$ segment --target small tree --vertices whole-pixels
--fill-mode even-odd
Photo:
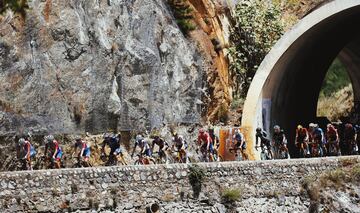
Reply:
[[[258,67],[275,42],[279,39],[283,32],[283,26],[281,23],[281,13],[278,5],[269,3],[267,4],[260,0],[241,0],[233,12],[232,22],[233,24],[230,37],[231,47],[229,48],[230,54],[230,70],[234,85],[234,96],[238,98],[241,97],[245,97],[251,81]]]

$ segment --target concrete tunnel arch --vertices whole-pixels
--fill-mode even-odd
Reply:
[[[271,125],[280,124],[287,134],[290,151],[293,147],[296,124],[307,124],[315,120],[318,98],[325,75],[334,59],[338,57],[347,69],[353,87],[355,103],[360,100],[360,0],[334,0],[322,6],[306,16],[280,39],[265,58],[259,67],[250,86],[244,105],[242,120],[242,127],[248,142],[248,151],[251,159],[259,159],[259,152],[255,150],[255,129],[260,126],[269,131]]]

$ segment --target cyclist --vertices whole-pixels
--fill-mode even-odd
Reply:
[[[148,143],[141,134],[138,134],[136,137],[135,141],[135,145],[133,149],[133,151],[131,156],[133,159],[133,156],[135,152],[137,146],[139,146],[141,150],[140,153],[140,155],[146,154],[144,155],[148,158],[152,157],[151,156],[151,149]]]
[[[26,164],[25,166],[27,170],[32,170],[32,159],[35,157],[36,153],[35,149],[34,148],[31,144],[29,140],[27,140],[24,138],[20,138],[19,141],[20,147],[24,147],[23,148],[25,155],[24,159],[26,160]]]
[[[205,158],[206,162],[208,160],[213,161],[213,154],[212,154],[214,150],[213,149],[213,145],[212,140],[208,132],[206,132],[202,127],[199,131],[198,138],[198,146],[200,146],[200,149],[202,153]],[[207,155],[209,155],[209,157],[207,160]]]
[[[53,135],[49,135],[45,137],[45,146],[44,156],[45,158],[48,157],[51,161],[51,168],[55,167],[56,168],[61,168],[61,160],[63,153],[63,152],[57,140],[56,141]],[[45,155],[49,155],[47,156],[45,156]]]
[[[335,145],[336,150],[335,151],[334,149],[335,153],[329,153],[331,154],[335,154],[339,155],[340,153],[339,141],[339,137],[337,129],[331,124],[328,124],[327,127],[326,135],[326,139],[328,143],[328,147],[327,147],[329,151],[332,150],[330,146]]]
[[[184,139],[182,135],[179,135],[175,130],[172,134],[173,136],[173,140],[172,138],[173,144],[172,149],[176,148],[176,150],[174,151],[178,152],[179,156],[178,156],[181,161],[186,163],[187,159],[187,154],[186,150],[188,146],[187,142]]]
[[[305,157],[305,155],[309,155],[309,148],[308,143],[310,140],[310,135],[307,129],[300,125],[298,125],[296,131],[295,144],[298,148],[300,152],[300,153],[301,157]],[[301,153],[302,150],[301,149],[303,148],[303,153]]]
[[[116,163],[117,157],[118,156],[120,156],[121,157],[123,162],[126,164],[124,159],[122,150],[120,146],[121,140],[121,134],[117,134],[112,135],[107,133],[105,133],[103,137],[104,140],[103,141],[101,151],[102,149],[102,156],[106,156],[105,147],[109,145],[110,151],[108,160],[106,164],[109,165]]]
[[[85,162],[85,165],[88,165],[88,163],[90,156],[91,152],[90,149],[90,145],[83,140],[82,139],[80,136],[76,136],[75,139],[74,150],[72,155],[75,155],[73,154],[77,151],[78,147],[80,150],[78,154],[78,157],[79,163],[84,162]]]
[[[269,139],[267,137],[267,133],[264,131],[259,127],[256,130],[256,148],[255,146],[256,150],[259,146],[258,145],[260,139],[260,146],[262,149],[265,145],[266,146],[272,160],[274,156],[271,147],[271,143]]]
[[[213,149],[213,153],[212,153],[215,158],[215,155],[217,159],[215,160],[220,160],[218,155],[218,151],[220,146],[220,142],[218,136],[215,135],[215,131],[213,127],[210,127],[208,130],[209,136],[211,137]]]
[[[325,148],[326,142],[323,130],[320,128],[318,124],[310,123],[309,126],[312,142],[317,143],[318,146],[320,150],[320,156],[323,156],[326,151],[326,146]]]
[[[344,153],[347,154],[352,154],[353,150],[352,151],[355,141],[356,143],[356,136],[357,138],[356,130],[351,123],[347,123],[346,125],[345,123],[344,136],[344,149],[345,147]]]
[[[180,135],[176,132],[173,132],[173,137],[172,142],[173,140],[173,147],[174,147],[178,150],[176,151],[184,150],[184,151],[186,150],[188,146],[182,135]]]
[[[155,144],[159,147],[159,151],[158,152],[160,159],[165,159],[166,161],[167,157],[166,152],[165,152],[169,147],[168,143],[162,138],[158,135],[157,134],[153,136],[154,138],[152,142],[151,150],[152,154],[154,149]]]
[[[285,158],[288,158],[288,154],[287,141],[284,131],[284,130],[281,129],[279,125],[275,125],[273,128],[274,130],[273,137],[272,139],[276,149],[276,154],[279,154],[281,150],[282,151],[285,151]],[[280,157],[279,155],[278,157]]]
[[[240,150],[241,154],[245,161],[246,159],[247,161],[248,157],[246,153],[245,154],[246,147],[246,143],[244,135],[241,133],[239,129],[236,129],[233,136],[233,141],[235,141],[235,145],[236,153],[235,155],[237,158],[238,154],[237,150]]]

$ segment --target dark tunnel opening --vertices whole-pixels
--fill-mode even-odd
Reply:
[[[297,151],[294,143],[296,126],[299,124],[306,126],[311,122],[317,122],[317,105],[322,83],[329,68],[336,57],[339,57],[348,69],[354,92],[355,102],[358,100],[360,73],[358,71],[360,67],[360,27],[360,5],[343,11],[325,19],[313,27],[296,40],[280,59],[274,67],[265,84],[263,90],[263,101],[271,101],[270,121],[263,127],[271,132],[272,128],[275,124],[280,125],[286,133],[288,138],[288,144],[291,156],[297,157]]]

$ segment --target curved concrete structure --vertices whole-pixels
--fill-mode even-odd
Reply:
[[[322,6],[304,18],[280,39],[263,61],[258,70],[252,82],[245,102],[242,121],[243,128],[247,130],[246,135],[249,142],[249,147],[254,147],[255,133],[256,127],[262,127],[269,131],[271,125],[277,124],[281,125],[287,133],[291,147],[293,143],[294,133],[297,124],[306,124],[316,119],[316,113],[318,97],[324,77],[333,60],[338,56],[347,68],[353,85],[356,100],[360,100],[360,74],[359,70],[360,64],[360,0],[336,0]],[[253,149],[248,150],[254,158],[258,158],[258,153]]]

